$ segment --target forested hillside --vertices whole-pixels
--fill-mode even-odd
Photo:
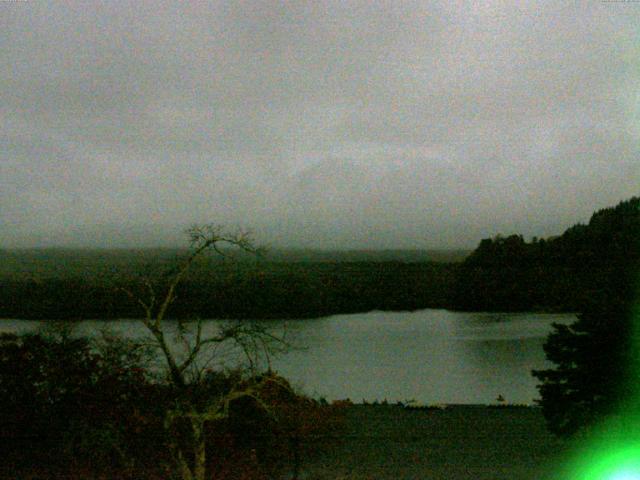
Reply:
[[[596,292],[609,291],[619,292],[634,283],[640,261],[640,197],[634,197],[615,206],[595,212],[587,225],[578,224],[565,231],[561,236],[548,239],[534,239],[527,243],[521,235],[501,236],[482,240],[479,246],[459,267],[451,301],[453,308],[464,310],[500,310],[504,311],[535,310],[576,311]]]

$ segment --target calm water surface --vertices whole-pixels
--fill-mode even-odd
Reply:
[[[269,321],[276,330],[285,327],[293,343],[303,348],[290,352],[274,360],[274,368],[307,393],[317,397],[322,396],[330,400],[337,399],[402,401],[412,399],[425,403],[493,403],[499,394],[512,403],[531,403],[537,396],[536,381],[530,374],[530,370],[548,367],[542,347],[552,322],[571,323],[576,317],[570,314],[507,314],[452,312],[444,310],[423,310],[414,312],[373,312],[285,322]],[[145,335],[144,327],[138,321],[121,320],[112,322],[86,321],[77,326],[80,333],[91,334],[106,324],[111,329],[132,337]],[[29,331],[38,327],[39,322],[15,320],[0,320],[0,331]],[[211,320],[206,323],[213,330],[218,322]]]

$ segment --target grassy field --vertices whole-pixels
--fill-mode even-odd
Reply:
[[[308,463],[304,468],[304,478],[311,480],[413,479],[446,480],[548,480],[560,478],[558,474],[569,446],[546,431],[540,408],[531,407],[450,406],[445,409],[409,410],[396,406],[353,405],[345,411],[345,431],[324,456]]]

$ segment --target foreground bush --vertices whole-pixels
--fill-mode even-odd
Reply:
[[[0,473],[3,478],[89,478],[147,479],[172,478],[176,474],[172,443],[190,441],[186,419],[180,418],[174,422],[167,421],[178,401],[185,401],[184,391],[177,397],[170,384],[160,378],[152,378],[142,366],[149,355],[139,345],[106,336],[98,343],[72,336],[66,329],[61,331],[20,336],[5,334],[0,336],[0,455],[4,460]],[[250,478],[271,478],[289,470],[297,477],[304,457],[322,448],[322,435],[329,435],[338,425],[338,411],[296,394],[285,379],[270,373],[257,378],[243,378],[241,373],[208,371],[198,382],[188,386],[188,401],[191,406],[203,404],[250,384],[260,386],[253,396],[244,396],[230,403],[227,417],[205,423],[205,444],[208,451],[207,472],[215,478],[233,479]]]
[[[115,342],[105,343],[102,353],[87,339],[74,337],[64,332],[20,336],[4,334],[0,338],[0,426],[2,433],[1,455],[8,460],[3,468],[18,468],[43,464],[54,470],[82,464],[91,465],[95,470],[110,469],[125,471],[141,468],[138,461],[154,451],[161,451],[158,439],[162,412],[152,398],[159,395],[159,389],[148,381],[144,370],[139,367],[142,353],[139,349],[124,349],[122,342],[117,349]]]

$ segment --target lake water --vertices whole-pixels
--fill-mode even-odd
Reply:
[[[572,314],[506,314],[454,312],[443,310],[422,310],[414,312],[373,312],[285,322],[269,321],[275,329],[285,328],[293,343],[306,348],[292,351],[274,360],[274,369],[308,394],[330,400],[349,398],[354,401],[403,401],[411,399],[424,403],[494,403],[500,394],[510,403],[531,403],[538,396],[535,379],[530,375],[530,370],[548,367],[542,347],[553,322],[568,324],[576,319]],[[92,333],[104,325],[127,336],[141,336],[146,332],[139,321],[122,320],[115,322],[85,321],[78,326],[80,333]],[[38,327],[39,322],[15,320],[0,320],[0,332],[30,331]],[[215,329],[216,321],[210,320],[207,327]]]

